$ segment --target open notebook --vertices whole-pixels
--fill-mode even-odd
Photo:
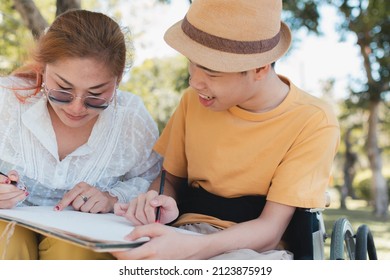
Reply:
[[[124,250],[138,246],[149,240],[148,238],[142,238],[135,241],[128,241],[123,238],[132,231],[133,227],[124,217],[117,216],[111,213],[101,214],[94,214],[75,211],[69,208],[62,211],[54,211],[53,207],[39,206],[29,206],[27,207],[18,207],[11,209],[0,209],[0,220],[11,221],[15,221],[17,224],[31,229],[42,234],[62,239],[98,252]],[[187,233],[194,234],[191,232],[182,230],[175,228],[177,230]]]

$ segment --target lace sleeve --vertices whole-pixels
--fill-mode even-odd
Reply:
[[[158,175],[161,169],[162,159],[160,155],[153,151],[153,147],[159,135],[158,129],[156,124],[146,109],[139,97],[135,97],[137,102],[130,105],[133,109],[133,113],[126,116],[125,126],[120,141],[120,148],[123,152],[120,160],[126,161],[127,160],[134,162],[133,166],[127,171],[123,179],[110,188],[109,193],[114,196],[118,197],[119,202],[126,203],[140,194],[147,191],[151,183]]]

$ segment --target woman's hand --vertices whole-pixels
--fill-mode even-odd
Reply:
[[[2,172],[0,175],[0,209],[7,209],[15,207],[19,203],[25,200],[29,194],[26,188],[19,188],[15,185],[19,180],[19,174],[15,171],[11,171],[5,176]]]
[[[114,204],[119,200],[117,198],[112,196],[107,192],[103,192],[92,186],[84,182],[80,182],[75,187],[65,194],[61,201],[55,206],[55,210],[60,211],[69,206],[70,205],[76,210],[84,212],[97,213],[105,213],[112,212],[114,208]]]
[[[123,216],[128,220],[134,225],[140,225],[152,223],[156,222],[156,212],[158,207],[160,207],[160,223],[165,224],[170,222],[174,220],[178,217],[179,212],[177,207],[176,202],[172,197],[164,195],[159,195],[155,190],[151,190],[146,193],[140,194],[137,198],[133,199],[130,203],[126,204],[115,204],[114,208],[114,212],[116,215]]]

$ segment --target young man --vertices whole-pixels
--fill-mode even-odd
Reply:
[[[275,73],[273,63],[287,52],[291,42],[290,29],[281,20],[282,0],[195,0],[184,19],[171,27],[165,34],[166,42],[189,59],[190,85],[154,148],[164,159],[164,166],[166,174],[164,195],[158,195],[160,179],[155,180],[148,192],[126,205],[116,205],[116,214],[125,216],[138,227],[127,237],[132,240],[144,236],[150,236],[151,240],[138,248],[113,254],[120,259],[291,259],[293,255],[280,247],[282,237],[296,208],[325,207],[325,190],[328,184],[333,160],[339,144],[339,127],[335,115],[327,104],[297,88],[290,80]],[[162,224],[172,223],[176,226],[206,234],[200,235],[179,234]],[[160,223],[155,223],[157,207],[161,213]]]

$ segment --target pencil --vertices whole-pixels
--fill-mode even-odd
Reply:
[[[15,181],[9,180],[11,181],[11,185],[12,184],[15,186],[17,186],[17,182]],[[0,174],[8,178],[9,178],[8,175],[7,175],[4,173],[0,171]]]
[[[26,191],[27,189],[27,188],[24,184],[19,181],[19,182],[11,180],[10,179],[10,183],[15,186],[21,190]],[[4,173],[0,171],[0,174],[8,178],[10,177]]]
[[[159,195],[162,195],[164,193],[165,177],[166,172],[165,169],[162,169],[160,181],[159,191]],[[160,208],[162,207],[158,206],[156,212],[156,217],[155,222],[160,222],[161,211]]]

